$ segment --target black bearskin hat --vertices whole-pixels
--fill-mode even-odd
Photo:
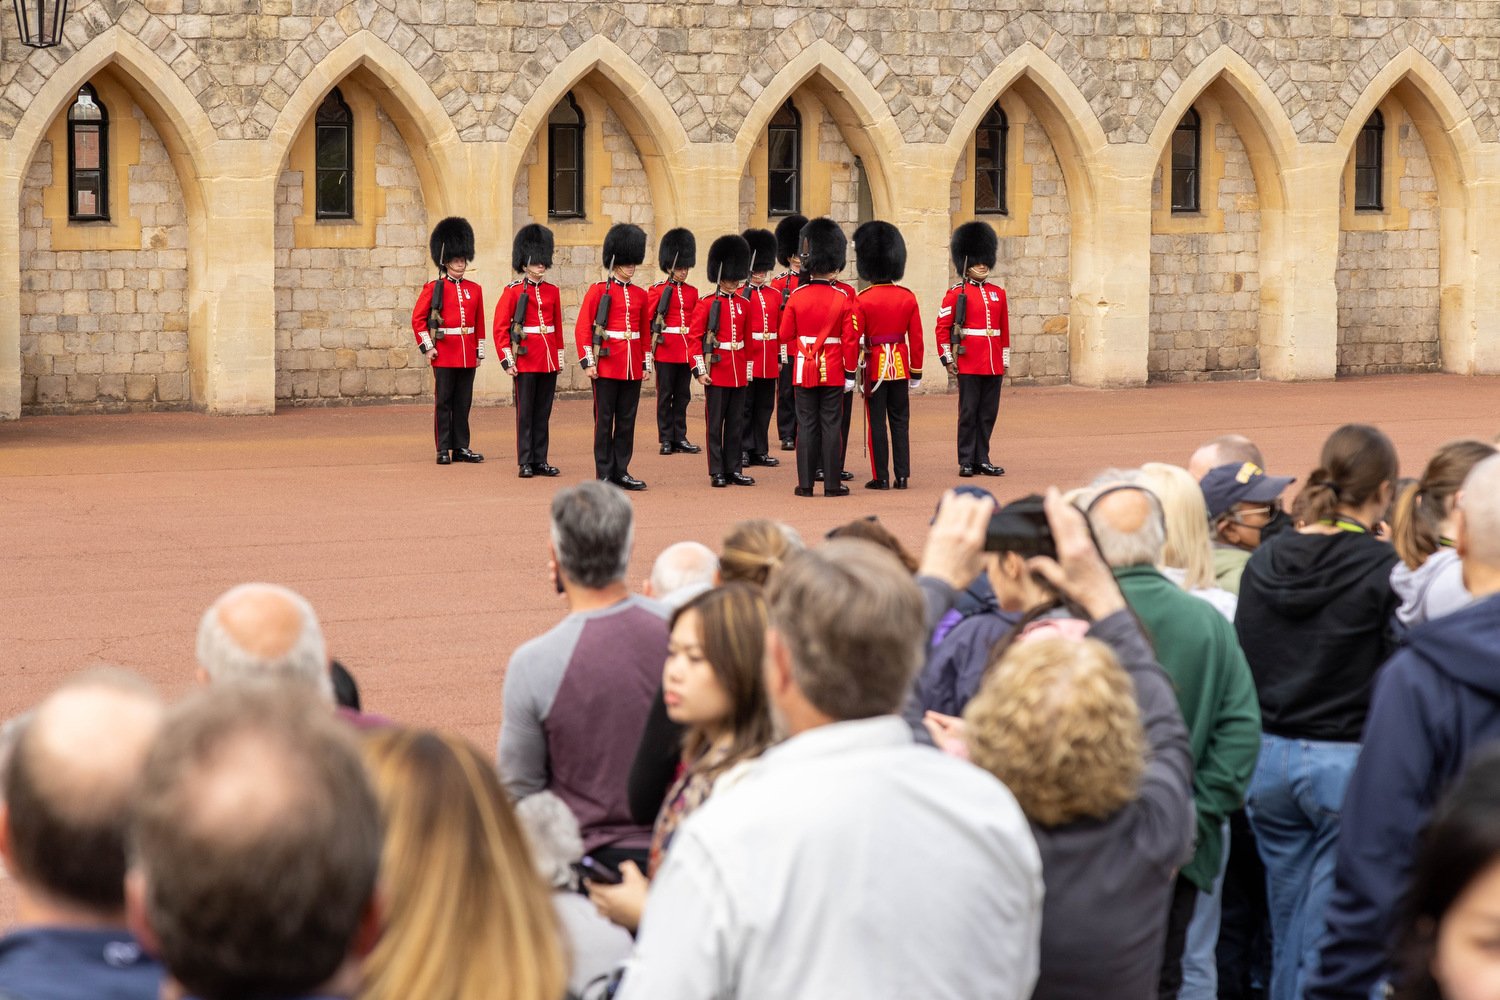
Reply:
[[[684,228],[673,228],[664,233],[659,246],[659,267],[665,273],[677,268],[693,268],[696,264],[696,241],[692,232]]]
[[[521,227],[516,233],[513,241],[512,266],[514,271],[521,272],[528,266],[534,264],[543,264],[549,267],[553,265],[554,245],[554,237],[550,228],[534,223]]]
[[[709,248],[707,260],[708,279],[716,283],[720,281],[743,281],[749,277],[751,262],[751,247],[744,237],[733,233],[716,238]]]
[[[811,275],[835,273],[843,270],[847,263],[847,238],[837,223],[825,216],[806,223],[801,233],[800,240],[804,270]]]
[[[892,224],[882,221],[871,221],[858,226],[853,237],[858,277],[871,284],[898,282],[903,277],[907,256],[906,244],[899,230]]]
[[[753,228],[746,230],[741,234],[750,247],[752,253],[750,267],[750,273],[768,271],[772,269],[777,259],[777,243],[775,235],[770,230]]]
[[[645,260],[647,241],[646,234],[641,228],[633,224],[615,224],[610,228],[605,237],[602,248],[604,266],[608,268],[641,264]]]
[[[961,279],[969,266],[982,265],[993,269],[996,263],[998,248],[998,238],[996,232],[987,222],[972,221],[961,225],[952,234],[950,245],[951,259]]]
[[[471,225],[466,219],[459,217],[448,217],[438,222],[432,231],[429,243],[431,257],[435,265],[443,269],[449,260],[460,258],[473,261],[475,253],[475,236]]]
[[[794,214],[781,219],[776,227],[775,234],[777,259],[782,266],[789,266],[789,257],[800,255],[799,243],[801,231],[808,221],[805,216]]]

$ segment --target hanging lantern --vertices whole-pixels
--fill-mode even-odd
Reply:
[[[60,43],[69,0],[14,0],[15,11],[21,40],[25,45],[36,48],[54,47]]]

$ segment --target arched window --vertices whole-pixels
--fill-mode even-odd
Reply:
[[[581,218],[585,215],[584,190],[584,116],[570,91],[549,114],[548,122],[548,216],[554,219]]]
[[[998,102],[985,114],[978,127],[975,138],[975,161],[974,194],[976,214],[1008,214],[1006,166],[1008,141],[1008,119]]]
[[[353,177],[353,116],[338,88],[334,88],[320,105],[316,115],[316,219],[350,219],[354,218]]]
[[[92,85],[84,84],[67,116],[68,130],[69,221],[108,221],[109,215],[107,180],[108,176],[108,116]]]
[[[1201,161],[1201,119],[1195,109],[1190,108],[1173,133],[1171,152],[1171,211],[1175,213],[1195,213],[1200,211]]]
[[[792,215],[800,212],[801,138],[801,116],[789,99],[772,118],[768,128],[768,214],[772,216]]]
[[[1375,110],[1360,131],[1355,150],[1354,191],[1354,205],[1356,210],[1383,211],[1383,158],[1385,125],[1381,111]]]

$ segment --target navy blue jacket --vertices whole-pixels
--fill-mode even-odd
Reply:
[[[1389,946],[1419,835],[1441,795],[1477,749],[1500,738],[1500,594],[1413,629],[1407,646],[1389,660],[1378,676],[1364,734],[1362,751],[1344,802],[1334,888],[1327,916],[1327,931],[1317,968],[1305,1000],[1367,1000],[1374,985],[1391,971]]]
[[[164,973],[124,929],[89,929],[54,927],[32,927],[15,930],[0,940],[0,996],[22,1000],[157,1000]]]

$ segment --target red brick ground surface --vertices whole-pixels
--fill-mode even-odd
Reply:
[[[516,479],[512,409],[475,410],[475,446],[490,458],[483,466],[434,466],[428,410],[422,406],[297,410],[263,418],[217,418],[194,414],[29,418],[0,427],[0,717],[26,707],[70,670],[108,662],[140,670],[173,695],[191,683],[196,620],[215,595],[235,583],[257,578],[285,583],[306,594],[322,615],[332,651],[357,673],[369,707],[402,720],[453,728],[489,748],[497,735],[503,667],[516,643],[553,625],[564,612],[546,574],[548,504],[555,484],[576,482],[591,472],[588,405],[562,402],[554,418],[553,461],[565,470],[562,480]],[[1500,433],[1500,380],[1424,375],[1291,385],[1260,383],[1181,385],[1109,392],[1062,388],[1006,390],[994,452],[1011,474],[986,482],[1003,500],[1053,483],[1077,484],[1105,465],[1164,460],[1182,463],[1201,440],[1233,429],[1260,442],[1274,472],[1305,476],[1326,433],[1342,421],[1374,421],[1391,433],[1402,453],[1404,473],[1418,474],[1432,448],[1451,437]],[[761,482],[751,489],[710,490],[703,456],[657,456],[650,400],[643,401],[634,472],[652,485],[635,500],[638,520],[632,580],[640,580],[663,545],[690,537],[715,547],[730,523],[750,515],[785,518],[813,540],[840,522],[874,512],[915,549],[939,493],[956,481],[952,439],[954,397],[918,399],[913,421],[914,487],[907,493],[866,494],[860,415],[850,453],[857,486],[849,499],[794,499],[794,469],[754,470]],[[690,425],[701,439],[701,403],[694,404]]]

